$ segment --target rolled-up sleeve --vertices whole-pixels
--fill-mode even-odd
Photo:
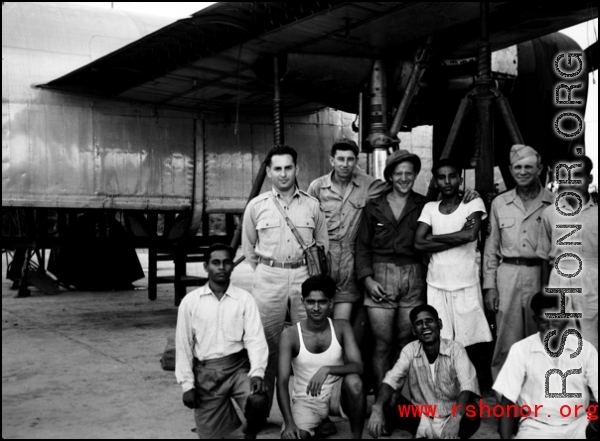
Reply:
[[[258,262],[258,257],[255,252],[255,248],[258,237],[256,229],[254,203],[251,201],[247,206],[244,213],[243,226],[242,249],[243,254],[249,262],[253,269],[256,269]]]
[[[496,381],[493,386],[493,390],[514,403],[516,403],[521,393],[523,383],[526,376],[526,368],[525,363],[529,354],[521,352],[519,345],[513,345],[510,350],[508,356],[497,377]]]
[[[411,347],[407,346],[402,351],[398,360],[391,370],[387,372],[384,378],[383,383],[387,384],[395,390],[399,389],[403,386],[405,381],[408,376],[410,368],[412,358],[414,358],[414,354],[412,354]]]
[[[176,331],[176,360],[175,373],[177,382],[181,385],[184,393],[195,388],[194,384],[193,361],[194,356],[193,354],[194,338],[191,319],[192,313],[189,302],[184,299],[179,307]]]
[[[358,231],[355,252],[355,267],[357,280],[362,280],[367,277],[373,275],[372,254],[373,226],[371,218],[369,214],[369,203],[367,203],[364,214],[363,214]]]
[[[254,299],[250,295],[245,299],[244,312],[244,334],[243,338],[244,346],[247,351],[250,362],[251,368],[248,376],[264,378],[264,376],[268,360],[269,351],[260,317],[259,311]]]
[[[496,277],[499,264],[500,233],[497,210],[497,204],[493,202],[489,219],[489,225],[490,233],[486,240],[484,253],[483,280],[483,290],[488,289],[497,288]]]

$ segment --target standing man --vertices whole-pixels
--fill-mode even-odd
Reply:
[[[204,264],[209,280],[206,285],[186,295],[179,307],[176,334],[176,377],[184,392],[183,401],[187,407],[194,409],[198,436],[202,439],[217,439],[226,437],[241,425],[232,401],[233,399],[244,412],[247,422],[245,433],[247,439],[254,439],[260,428],[260,422],[266,418],[268,406],[266,391],[263,384],[263,377],[267,364],[268,350],[257,306],[252,296],[246,291],[231,285],[230,278],[233,268],[234,250],[226,245],[216,244],[208,250],[208,261]]]
[[[269,348],[269,360],[265,376],[265,381],[269,396],[269,408],[273,399],[277,366],[279,339],[283,329],[288,307],[293,325],[305,318],[306,313],[301,300],[301,285],[309,276],[302,248],[275,204],[279,204],[287,214],[299,232],[306,246],[310,246],[314,242],[328,250],[328,239],[326,219],[320,210],[318,201],[296,187],[296,177],[298,173],[296,150],[288,146],[276,146],[268,153],[265,162],[267,166],[267,174],[273,185],[272,190],[258,196],[249,202],[244,214],[242,251],[255,271],[252,289],[252,294],[256,301],[260,314]]]
[[[351,320],[353,308],[363,306],[358,304],[361,296],[356,278],[355,265],[355,244],[362,213],[367,201],[381,195],[389,186],[384,182],[366,174],[356,167],[358,160],[359,150],[357,145],[354,141],[344,138],[335,141],[331,149],[330,161],[333,171],[313,181],[309,186],[308,193],[320,201],[321,208],[327,220],[329,239],[329,274],[337,284],[337,290],[334,300],[334,318],[339,319]]]
[[[589,157],[582,156],[563,161],[566,165],[579,163],[583,166],[572,170],[570,179],[579,180],[580,184],[560,186],[559,193],[566,191],[579,195],[581,202],[572,194],[559,198],[558,207],[564,215],[553,206],[546,209],[542,217],[542,225],[539,232],[537,254],[546,262],[542,267],[542,285],[554,288],[582,288],[582,294],[567,294],[570,304],[568,310],[584,314],[579,320],[579,329],[584,339],[590,342],[598,349],[598,206],[589,193],[589,187],[593,180],[592,172],[593,164]],[[565,252],[580,258],[582,270],[577,275],[580,263],[571,256],[561,258],[558,268],[565,274],[574,275],[570,277],[565,277],[558,274],[555,267],[555,260]],[[574,234],[566,236],[575,229],[574,224],[580,227]],[[557,245],[562,241],[567,243],[563,245]]]
[[[435,308],[430,305],[422,305],[414,308],[410,313],[411,331],[418,339],[405,347],[392,370],[387,373],[373,408],[368,425],[369,432],[374,439],[383,435],[387,417],[389,424],[411,432],[414,438],[441,439],[469,438],[479,429],[480,417],[478,407],[475,401],[480,395],[475,368],[470,362],[465,350],[460,343],[439,337],[444,325]],[[393,403],[391,399],[395,390],[402,388],[407,379],[411,401],[402,396]],[[414,414],[415,407],[421,410],[420,417]],[[473,410],[466,416],[467,406]]]
[[[450,160],[446,159],[435,165],[432,170],[438,189],[442,195],[442,200],[426,204],[418,220],[419,224],[415,239],[415,246],[418,251],[432,253],[429,263],[427,278],[427,303],[437,309],[444,325],[441,337],[459,342],[465,347],[478,343],[493,341],[484,310],[480,282],[476,243],[478,239],[482,221],[487,217],[485,206],[481,198],[477,198],[468,203],[463,204],[458,192],[462,182],[462,169]]]
[[[489,236],[486,241],[484,256],[484,279],[485,305],[488,310],[496,313],[497,339],[492,362],[492,378],[496,379],[512,345],[537,331],[528,309],[531,297],[541,289],[541,265],[543,261],[536,254],[538,236],[541,224],[543,210],[554,202],[554,196],[539,183],[539,176],[542,171],[541,157],[533,148],[523,145],[513,145],[510,154],[510,172],[516,183],[516,188],[499,196],[493,201],[489,223]]]
[[[362,360],[351,327],[347,321],[329,318],[336,289],[336,283],[327,276],[312,276],[302,284],[302,301],[308,317],[282,333],[280,346],[278,383],[278,400],[284,420],[282,439],[305,439],[315,435],[315,430],[328,415],[347,416],[349,420],[353,439],[361,439],[363,431],[366,405],[366,401],[360,377],[363,370]],[[291,404],[289,394],[289,378],[293,368],[294,382]]]
[[[417,220],[426,201],[425,197],[413,191],[414,182],[421,167],[420,157],[405,150],[398,150],[388,157],[384,171],[385,180],[392,185],[391,189],[381,196],[368,202],[360,225],[356,247],[356,270],[358,280],[363,282],[366,289],[365,303],[374,339],[373,370],[376,381],[376,389],[380,386],[386,372],[390,369],[392,358],[396,359],[401,350],[411,339],[411,328],[407,326],[410,309],[426,302],[425,268],[421,260],[421,256],[414,246],[414,238],[417,227]],[[394,340],[397,343],[392,351]]]

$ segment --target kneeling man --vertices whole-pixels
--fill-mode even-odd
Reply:
[[[313,276],[306,280],[301,287],[302,300],[308,318],[283,332],[279,346],[279,363],[277,393],[279,406],[282,412],[284,423],[281,439],[306,439],[313,435],[317,426],[329,415],[349,417],[353,440],[361,438],[364,425],[365,397],[360,376],[363,370],[363,365],[351,326],[347,320],[331,320],[329,316],[333,308],[333,300],[336,290],[336,283],[328,276]],[[294,375],[293,393],[290,406],[288,385],[292,367]]]
[[[234,250],[226,245],[212,245],[208,252],[208,261],[204,264],[209,280],[206,285],[188,294],[183,300],[179,308],[176,333],[176,377],[184,392],[183,401],[188,408],[194,409],[198,435],[202,439],[221,439],[239,428],[241,423],[231,400],[235,400],[244,413],[248,423],[245,432],[245,439],[254,439],[267,416],[268,398],[263,382],[268,356],[268,349],[258,309],[253,297],[246,291],[231,285],[230,278],[233,268]]]
[[[418,340],[406,345],[395,365],[386,375],[381,387],[368,424],[368,429],[372,437],[377,438],[382,434],[387,417],[391,419],[388,423],[410,432],[417,438],[439,439],[468,438],[476,432],[480,424],[480,418],[478,406],[475,401],[480,395],[475,368],[470,361],[464,348],[459,342],[440,338],[442,323],[435,308],[430,305],[419,305],[410,311],[411,330]],[[389,403],[395,390],[401,390],[407,378],[412,402],[400,395],[397,402]],[[467,405],[474,410],[465,415]]]

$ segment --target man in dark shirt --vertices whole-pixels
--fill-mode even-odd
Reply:
[[[376,388],[380,386],[384,376],[391,367],[391,356],[395,360],[403,347],[411,341],[409,311],[416,306],[426,303],[426,272],[420,256],[414,247],[414,237],[417,227],[417,220],[426,201],[426,197],[413,191],[414,182],[421,167],[421,162],[418,156],[405,150],[398,150],[387,159],[384,174],[385,180],[392,184],[392,188],[385,194],[367,203],[358,234],[356,249],[356,263],[357,279],[363,282],[366,289],[365,302],[374,338],[373,369],[376,381]],[[394,333],[398,343],[393,354],[392,349]]]

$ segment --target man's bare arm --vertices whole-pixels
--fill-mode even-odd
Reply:
[[[277,386],[277,393],[278,403],[284,420],[285,428],[281,438],[288,439],[300,439],[300,431],[296,425],[292,416],[289,392],[289,380],[291,373],[291,364],[293,349],[293,333],[297,328],[293,327],[288,329],[281,334],[279,345],[278,367]]]
[[[507,412],[505,412],[505,416],[500,418],[499,429],[500,439],[510,439],[512,438],[514,419],[511,417],[509,417]],[[506,410],[508,405],[515,405],[512,401],[503,396],[501,402],[501,406]]]
[[[431,236],[430,232],[431,230],[431,226],[423,222],[419,222],[415,236],[415,241],[414,243],[415,247],[418,251],[431,253],[444,251],[452,248],[455,246],[442,243],[439,243],[426,238],[427,236]]]
[[[459,231],[452,233],[441,235],[432,235],[430,240],[439,243],[448,244],[454,246],[460,246],[477,240],[482,224],[482,212],[476,212],[468,216],[464,227]]]

